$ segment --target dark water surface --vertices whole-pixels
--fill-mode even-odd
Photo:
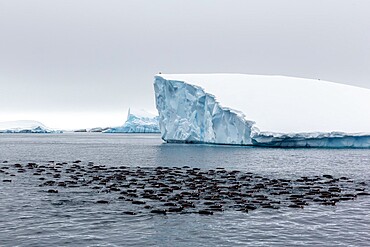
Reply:
[[[235,211],[227,211],[208,216],[196,214],[169,214],[165,216],[147,214],[127,215],[122,213],[124,206],[120,201],[102,205],[93,203],[97,197],[109,198],[109,194],[99,195],[77,188],[68,192],[56,194],[45,193],[32,176],[28,174],[20,174],[12,178],[12,183],[2,183],[6,175],[0,174],[0,246],[240,246],[301,246],[305,245],[326,246],[370,246],[370,197],[362,197],[355,200],[342,202],[336,206],[311,205],[301,209],[282,208],[278,210],[258,210],[247,213]],[[53,135],[9,134],[0,134],[0,163],[6,159],[10,164],[33,162],[41,163],[53,160],[60,162],[71,162],[75,160],[91,161],[108,166],[182,166],[199,167],[203,169],[222,167],[232,170],[236,169],[272,177],[294,179],[303,176],[330,174],[336,177],[346,176],[358,181],[370,181],[370,149],[279,149],[171,144],[163,144],[158,135],[130,135],[91,133],[81,134],[74,133]]]

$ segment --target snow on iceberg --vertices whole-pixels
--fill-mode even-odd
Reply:
[[[0,133],[61,133],[61,131],[55,130],[48,128],[43,124],[39,122],[30,120],[20,120],[18,121],[14,121],[0,122]]]
[[[159,133],[160,131],[159,132],[158,116],[156,116],[144,110],[130,110],[129,108],[127,119],[123,126],[118,127],[110,128],[102,132],[107,133]]]
[[[319,80],[306,79],[280,76],[268,76],[233,74],[160,74],[155,77],[154,85],[157,111],[159,112],[159,123],[163,141],[172,142],[248,145],[275,147],[349,147],[370,148],[370,90],[352,86]]]

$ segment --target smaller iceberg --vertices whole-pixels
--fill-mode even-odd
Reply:
[[[116,127],[110,128],[102,132],[105,133],[160,133],[158,116],[156,116],[144,110],[134,110],[134,111],[129,109],[127,119],[123,126]]]
[[[62,131],[50,129],[43,124],[39,122],[31,120],[21,120],[17,121],[12,121],[0,122],[0,133],[62,133]]]
[[[95,127],[96,128],[92,128],[87,131],[89,132],[102,132],[108,130],[109,128]]]

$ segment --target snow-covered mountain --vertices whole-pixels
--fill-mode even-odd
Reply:
[[[60,133],[61,131],[51,129],[47,127],[43,124],[39,122],[31,120],[20,120],[18,121],[14,121],[0,122],[0,133]]]
[[[361,147],[370,148],[370,90],[352,86],[319,80],[306,79],[280,76],[268,76],[233,74],[160,74],[155,77],[154,84],[157,108],[159,113],[159,122],[163,140],[170,142],[206,143],[284,147]]]
[[[160,131],[159,132],[158,116],[156,116],[144,110],[130,110],[129,108],[127,119],[123,126],[116,127],[108,129],[102,132],[106,133],[159,133]]]

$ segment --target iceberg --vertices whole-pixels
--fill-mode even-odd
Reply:
[[[235,74],[157,74],[155,78],[154,85],[156,105],[159,115],[159,126],[163,140],[167,142],[200,143],[273,147],[295,147],[370,148],[370,90],[353,86],[320,80],[297,78],[293,77]]]
[[[89,132],[102,132],[107,130],[111,128],[94,127],[96,128],[92,128],[87,131]]]
[[[0,133],[61,133],[61,131],[48,128],[43,124],[39,122],[31,120],[21,120],[17,121],[14,121],[0,122]]]
[[[123,126],[110,128],[102,132],[105,133],[160,133],[159,129],[158,116],[156,116],[144,110],[133,110],[129,109],[127,119]]]

